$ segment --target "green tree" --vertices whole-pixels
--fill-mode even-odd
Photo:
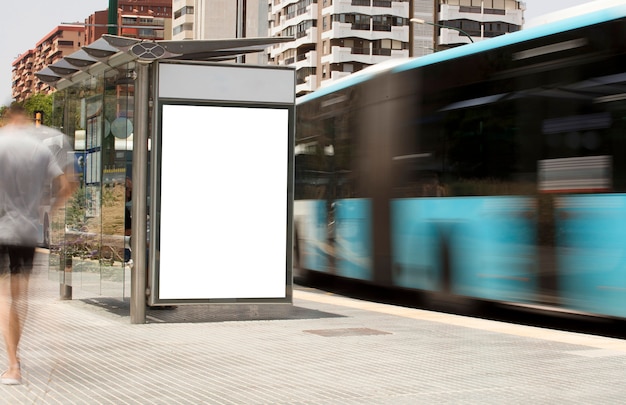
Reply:
[[[53,94],[47,95],[39,93],[35,94],[23,102],[23,107],[32,118],[36,111],[43,111],[43,120],[42,124],[50,126],[52,117]]]
[[[52,94],[48,95],[37,93],[21,103],[12,102],[11,106],[15,105],[19,105],[25,109],[27,114],[31,117],[35,117],[35,112],[39,111],[43,112],[43,125],[51,126],[52,120],[53,98]],[[0,126],[4,125],[4,116],[9,107],[7,106],[0,106]]]
[[[8,108],[9,107],[2,105],[4,106],[0,106],[0,127],[4,125],[4,116]]]

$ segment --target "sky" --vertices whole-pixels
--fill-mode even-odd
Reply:
[[[108,0],[28,0],[23,3],[19,1],[3,1],[0,16],[0,105],[9,105],[11,101],[11,77],[12,63],[17,56],[35,47],[36,43],[61,23],[72,22],[82,22],[95,11],[104,10],[108,7]],[[592,0],[525,0],[527,8],[525,15],[527,21],[547,13],[558,11],[562,9],[590,2]]]

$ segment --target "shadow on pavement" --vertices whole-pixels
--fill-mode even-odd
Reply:
[[[196,323],[263,320],[290,320],[330,318],[343,317],[341,315],[285,304],[218,304],[206,305],[183,305],[170,309],[146,309],[146,323]],[[81,299],[85,303],[100,308],[112,314],[122,317],[130,317],[130,302],[114,298],[104,297]]]

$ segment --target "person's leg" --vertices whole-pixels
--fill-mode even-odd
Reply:
[[[11,330],[12,306],[11,291],[11,276],[8,264],[8,258],[5,248],[0,249],[0,326],[3,336],[9,364],[9,368],[1,377],[2,384],[15,380],[19,381],[19,379],[13,378],[15,365],[18,363],[16,350],[14,350],[14,341],[13,334]]]
[[[10,277],[3,277],[1,289],[2,289],[2,305],[3,331],[6,347],[9,366],[8,370],[2,375],[2,382],[6,384],[13,384],[21,382],[21,373],[19,365],[18,349],[28,308],[28,302],[27,297],[29,277],[32,267],[34,252],[34,248],[22,247],[16,248],[9,248],[10,264]]]
[[[5,342],[8,364],[8,368],[1,376],[1,380],[2,384],[17,384],[21,383],[21,373],[18,355],[17,356],[18,347],[22,329],[22,321],[19,315],[18,303],[14,301],[13,297],[15,291],[21,288],[18,284],[22,284],[23,275],[3,275],[1,283],[2,295],[2,302],[1,306],[2,318],[2,330]]]

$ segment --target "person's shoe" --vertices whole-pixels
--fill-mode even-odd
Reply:
[[[4,373],[2,375],[0,378],[0,383],[4,385],[18,385],[22,384],[21,372],[20,368],[20,364],[18,362],[18,364],[10,366],[8,370]],[[17,370],[18,371],[20,376],[16,378],[10,377],[5,377],[5,375],[11,371],[13,370]]]

